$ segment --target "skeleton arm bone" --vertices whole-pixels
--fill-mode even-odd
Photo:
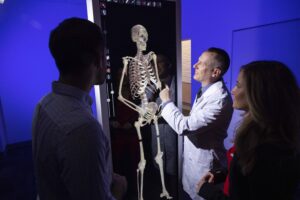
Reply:
[[[132,102],[127,99],[124,98],[122,94],[122,90],[123,86],[124,77],[126,74],[128,65],[128,61],[129,57],[123,57],[123,65],[124,65],[120,81],[118,95],[118,99],[130,108],[136,111],[141,114],[142,114],[142,108],[138,106]]]
[[[157,57],[155,53],[153,52],[151,52],[151,56],[154,64],[156,77],[157,79],[157,84],[156,82],[157,89],[161,89],[161,83],[158,72],[157,63]]]

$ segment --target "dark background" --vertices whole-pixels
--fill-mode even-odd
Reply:
[[[151,51],[157,54],[162,54],[168,57],[171,61],[175,73],[176,69],[176,25],[175,6],[175,2],[162,2],[162,7],[153,7],[130,5],[126,4],[108,3],[106,4],[107,16],[102,16],[103,26],[107,31],[107,48],[109,49],[110,57],[110,61],[112,72],[112,77],[113,81],[116,81],[116,73],[119,68],[123,68],[122,57],[127,56],[135,57],[137,50],[136,45],[131,38],[131,29],[134,25],[139,24],[143,25],[146,29],[148,33],[148,37],[147,48],[145,54]]]

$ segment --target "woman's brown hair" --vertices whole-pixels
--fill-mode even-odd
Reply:
[[[283,144],[286,146],[296,150],[299,146],[300,114],[300,94],[296,79],[292,73],[286,65],[277,61],[255,61],[241,67],[240,73],[242,73],[245,83],[245,93],[249,108],[248,112],[244,117],[237,131],[235,141],[236,151],[243,174],[249,173],[252,169],[255,162],[255,151],[257,146],[263,143]]]

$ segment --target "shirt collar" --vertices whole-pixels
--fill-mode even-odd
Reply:
[[[91,106],[93,102],[92,98],[90,97],[88,93],[76,87],[69,85],[56,81],[55,80],[52,84],[52,88],[53,92],[59,94],[73,97],[77,99],[85,104],[87,104]]]
[[[222,77],[221,79],[213,83],[211,83],[203,87],[201,87],[202,94],[211,86],[215,83],[220,81],[224,82],[223,81]]]
[[[208,84],[208,85],[201,87],[201,90],[202,94],[213,84]]]

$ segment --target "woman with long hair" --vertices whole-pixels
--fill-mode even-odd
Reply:
[[[300,177],[299,146],[300,122],[300,94],[296,79],[287,66],[280,62],[276,61],[255,61],[241,67],[236,86],[232,89],[232,94],[234,98],[233,107],[236,109],[246,111],[236,133],[234,143],[236,149],[229,171],[229,195],[227,196],[220,190],[213,185],[213,177],[209,175],[203,177],[200,181],[197,186],[199,190],[198,194],[208,200],[214,199],[255,200],[287,200],[294,199]]]

